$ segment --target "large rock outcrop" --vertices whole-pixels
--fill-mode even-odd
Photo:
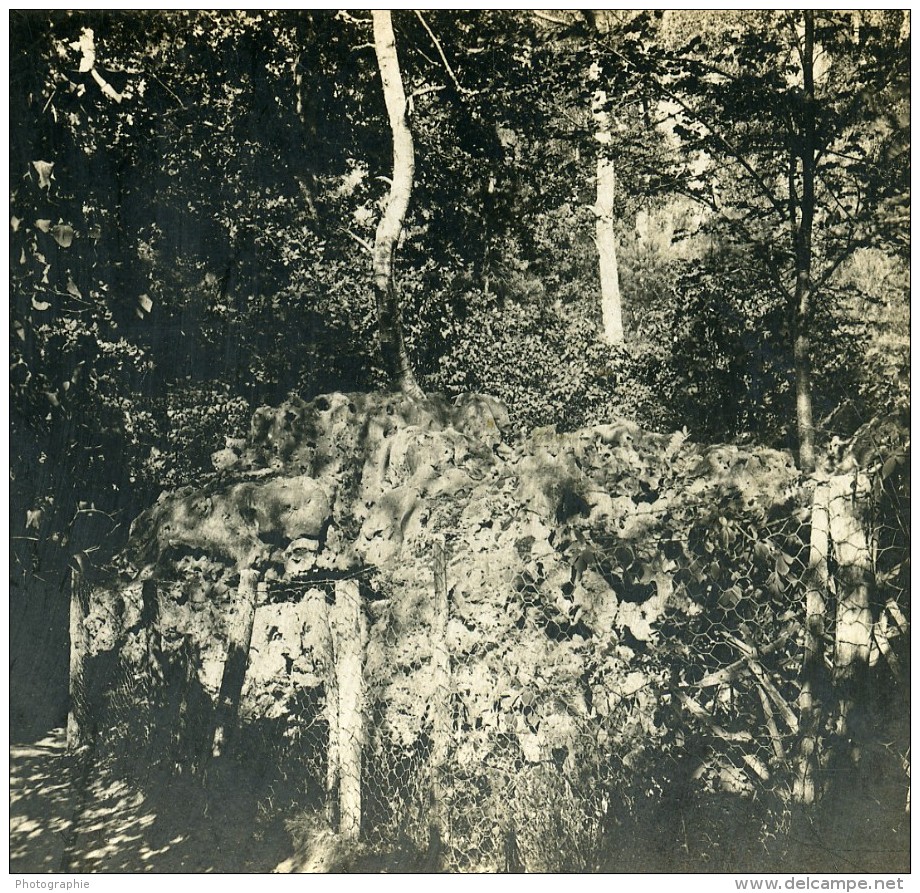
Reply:
[[[335,579],[359,578],[367,623],[364,670],[370,697],[379,708],[376,720],[393,740],[409,747],[424,728],[431,698],[432,542],[446,542],[450,614],[446,632],[454,685],[469,731],[456,749],[459,762],[481,760],[495,730],[515,736],[525,757],[536,762],[565,752],[582,718],[611,716],[628,699],[651,698],[640,655],[658,640],[660,620],[669,612],[692,615],[734,583],[718,577],[715,556],[704,567],[688,532],[692,526],[736,536],[734,516],[760,520],[792,498],[797,477],[789,455],[765,449],[701,448],[679,433],[660,436],[623,421],[565,434],[542,428],[523,438],[508,430],[508,411],[492,398],[468,395],[451,405],[439,399],[419,403],[396,395],[336,393],[256,411],[248,438],[214,454],[215,474],[201,485],[166,493],[135,522],[118,578],[95,592],[88,621],[95,652],[121,649],[123,661],[141,661],[143,580],[155,581],[158,634],[164,643],[193,643],[199,681],[212,696],[217,692],[240,571],[257,567],[262,579],[242,705],[244,716],[282,718],[305,692],[319,692],[330,674],[333,657],[327,605]],[[625,720],[616,724],[617,735],[639,738],[651,732]]]

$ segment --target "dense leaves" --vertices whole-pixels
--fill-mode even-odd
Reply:
[[[370,254],[393,173],[391,137],[368,15],[359,11],[14,12],[11,19],[10,363],[15,678],[29,679],[39,629],[66,682],[66,573],[116,569],[123,577],[97,590],[89,620],[104,697],[98,717],[121,752],[134,729],[156,764],[199,766],[179,745],[188,708],[206,726],[242,559],[257,561],[266,588],[243,705],[249,734],[309,801],[327,785],[328,603],[342,574],[359,577],[367,634],[366,822],[382,848],[427,835],[433,684],[432,535],[443,534],[449,558],[450,759],[440,787],[453,836],[449,868],[646,869],[633,844],[639,835],[697,870],[724,845],[722,868],[749,864],[728,856],[740,802],[751,844],[784,857],[795,766],[813,486],[793,468],[806,368],[822,474],[860,471],[873,547],[871,681],[852,720],[894,731],[865,736],[865,765],[881,766],[896,799],[863,791],[889,829],[902,791],[898,689],[909,617],[909,242],[909,18],[901,11],[396,11],[393,21],[416,160],[411,202],[396,253],[395,281],[412,369],[431,401],[395,398],[379,351]],[[616,170],[613,222],[627,341],[612,348],[602,341],[595,179],[600,151]],[[166,613],[159,667],[142,629],[140,571],[156,581]],[[825,777],[863,777],[851,767],[829,766]],[[829,587],[828,618],[845,589]],[[33,710],[26,685],[16,718]],[[846,752],[829,732],[825,754]]]
[[[394,22],[416,152],[416,183],[396,266],[405,335],[418,380],[428,392],[486,391],[506,401],[516,429],[555,425],[560,432],[625,416],[656,430],[687,430],[698,438],[794,446],[795,231],[801,228],[803,137],[812,141],[815,176],[813,237],[815,300],[808,316],[819,438],[848,438],[875,415],[906,408],[908,289],[906,250],[909,25],[902,12],[817,13],[814,102],[803,91],[800,12],[582,14],[484,11],[396,13]],[[93,563],[118,546],[134,516],[164,489],[196,481],[236,447],[257,405],[336,390],[368,390],[388,385],[379,359],[369,251],[392,171],[390,137],[367,15],[355,12],[18,12],[11,17],[10,320],[14,575],[23,596],[54,592],[68,562]],[[601,343],[594,199],[597,94],[612,122],[609,151],[616,169],[615,223],[627,341],[614,349]]]

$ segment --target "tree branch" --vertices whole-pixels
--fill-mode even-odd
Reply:
[[[435,46],[441,59],[443,65],[450,77],[458,93],[462,95],[472,95],[474,91],[469,90],[461,86],[454,72],[449,63],[441,45],[438,39],[419,10],[415,10],[416,15]]]
[[[529,12],[536,18],[548,22],[566,27],[572,27],[573,22],[557,18],[539,10],[532,10]]]
[[[805,58],[803,45],[799,37],[796,21],[791,13],[787,21],[791,32],[793,42],[799,58],[800,66],[804,72],[805,62]]]
[[[354,24],[371,24],[373,20],[369,19],[359,18],[351,15],[347,10],[339,10],[336,14],[335,18],[347,23]]]
[[[422,56],[429,64],[436,68],[438,67],[438,63],[420,48],[417,42],[413,41],[412,46],[415,52]]]
[[[820,180],[827,192],[846,217],[848,221],[853,221],[853,216],[831,188],[827,180],[820,171],[816,171],[816,178]]]
[[[680,96],[662,84],[661,86],[662,92],[679,105],[689,117],[703,125],[715,139],[722,143],[729,153],[742,167],[782,220],[786,217],[786,210],[781,202],[773,193],[762,178],[756,171],[740,150],[735,147],[709,120],[700,113],[691,108]]]
[[[414,101],[418,98],[427,94],[438,92],[440,92],[446,89],[446,85],[431,85],[412,92],[409,96],[407,102],[408,110],[410,114],[414,111]]]
[[[839,254],[833,261],[815,284],[813,289],[816,294],[821,291],[843,262],[851,256],[855,251],[861,247],[866,247],[872,243],[867,239],[850,239],[845,247],[841,249]]]
[[[365,251],[372,255],[373,255],[373,247],[369,242],[353,232],[350,228],[344,227],[339,227],[340,231],[344,232],[357,242]]]
[[[116,91],[100,74],[95,66],[90,71],[91,75],[106,97],[120,104],[130,93],[126,90],[123,94]]]
[[[154,73],[150,71],[150,76],[155,80],[174,98],[181,108],[185,108],[184,104],[178,95]]]
[[[742,221],[733,219],[726,215],[723,208],[719,203],[714,193],[709,196],[705,196],[698,192],[683,186],[680,182],[675,180],[671,187],[677,192],[712,209],[728,227],[729,231],[734,232],[737,238],[756,249],[764,249],[765,245],[763,239],[758,239]],[[772,253],[767,249],[763,255],[763,267],[780,295],[786,300],[791,300],[792,295],[782,280],[782,270],[774,261]]]

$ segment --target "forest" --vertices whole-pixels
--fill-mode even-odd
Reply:
[[[11,870],[23,872],[714,872],[907,872],[910,864],[910,19],[908,10],[11,11],[10,12],[10,596]]]

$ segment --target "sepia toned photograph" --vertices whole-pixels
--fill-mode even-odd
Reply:
[[[94,10],[10,10],[10,486],[9,713],[11,875],[399,874],[776,875],[779,890],[808,875],[859,875],[875,890],[910,873],[910,13],[906,10]]]

